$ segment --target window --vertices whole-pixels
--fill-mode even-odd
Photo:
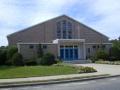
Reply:
[[[68,23],[68,29],[69,31],[72,30],[72,25],[69,21]]]
[[[47,45],[43,45],[43,49],[46,49],[47,47]]]
[[[63,31],[66,31],[66,25],[67,27],[66,20],[63,20],[62,23],[63,24],[62,27]]]
[[[90,53],[90,48],[88,48],[88,53]]]
[[[62,46],[61,44],[60,48],[64,48],[63,44]]]
[[[59,38],[60,40],[61,36],[61,22],[57,22],[57,38]]]
[[[102,45],[102,48],[105,49],[107,47],[104,45]]]
[[[33,45],[29,45],[29,48],[32,49],[35,47]]]
[[[61,38],[67,39],[71,39],[72,37],[72,23],[65,20],[64,20],[57,22],[57,35],[56,33],[57,37],[58,38],[60,39]]]
[[[99,44],[97,47],[98,48],[100,48]]]
[[[72,23],[68,22],[68,39],[71,39],[72,37]]]
[[[93,48],[94,49],[97,47],[94,45]]]

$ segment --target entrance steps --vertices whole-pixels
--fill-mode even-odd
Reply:
[[[92,63],[92,61],[90,60],[74,60],[70,61],[64,61],[62,62],[67,63],[78,64],[83,64],[88,63]]]

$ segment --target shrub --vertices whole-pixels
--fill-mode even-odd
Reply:
[[[11,46],[7,48],[7,59],[10,60],[14,54],[18,52],[18,51],[17,47],[13,46]]]
[[[45,54],[40,60],[39,58],[40,61],[38,62],[42,65],[51,65],[56,63],[56,61],[54,55],[53,55],[49,53]]]
[[[92,62],[93,63],[94,63],[98,60],[95,56],[91,56],[90,59]]]
[[[108,53],[103,50],[99,50],[99,52],[98,50],[95,56],[96,59],[100,59],[107,60],[108,58]]]
[[[19,66],[23,66],[24,64],[22,55],[18,53],[15,53],[12,58],[12,65]]]
[[[109,57],[110,55],[109,59],[110,61],[119,60],[120,60],[120,49],[116,47],[112,47],[110,50],[110,52]]]
[[[36,65],[37,65],[37,63],[36,58],[30,58],[32,59],[23,60],[25,61],[25,65],[31,66]]]
[[[80,68],[79,66],[78,73],[86,73],[97,72],[97,70],[96,70],[92,67],[85,67],[81,66]]]
[[[5,65],[5,63],[7,59],[6,55],[7,51],[6,47],[0,47],[0,65]]]

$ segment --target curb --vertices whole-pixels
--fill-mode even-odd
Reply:
[[[82,81],[80,82],[85,81],[94,80],[107,78],[120,77],[120,75],[107,75],[109,74],[102,76],[98,76],[94,77],[96,76],[91,77],[87,76],[90,78],[84,78],[86,77],[82,78],[77,78],[79,77],[75,78],[72,78],[68,80],[69,79],[64,80],[66,79],[56,80],[42,81],[43,82],[38,81],[28,82],[27,83],[23,82],[17,83],[19,84],[15,83],[3,84],[0,85],[0,88],[5,88],[18,87],[32,86],[39,85],[46,85],[55,84],[66,83],[77,82]]]

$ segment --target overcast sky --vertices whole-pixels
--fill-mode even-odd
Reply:
[[[8,45],[6,35],[7,37],[7,35],[20,30],[36,24],[41,22],[52,18],[57,16],[65,14],[89,26],[106,35],[112,39],[118,38],[120,35],[120,0],[0,0],[0,46],[4,45]]]

